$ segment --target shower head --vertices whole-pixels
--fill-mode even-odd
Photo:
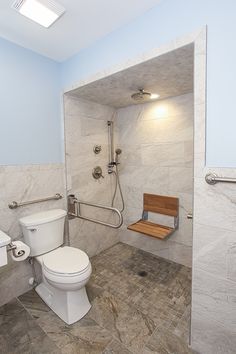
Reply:
[[[139,92],[137,92],[131,95],[131,98],[137,102],[143,103],[144,102],[151,100],[156,99],[160,97],[161,96],[155,93],[151,93],[146,91],[143,90],[145,89],[139,89]]]
[[[116,155],[120,155],[122,152],[123,151],[119,148],[118,147],[115,151]]]
[[[123,151],[119,148],[118,147],[115,151],[115,155],[116,153],[115,158],[115,162],[117,166],[119,163],[119,156],[122,152]]]
[[[139,89],[139,92],[137,92],[131,95],[131,98],[136,101],[140,102],[144,102],[150,100],[151,98],[151,93],[144,91],[144,89]]]

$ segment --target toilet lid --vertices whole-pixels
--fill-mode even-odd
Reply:
[[[50,272],[64,274],[72,274],[79,273],[87,268],[89,264],[89,259],[86,253],[76,248],[72,247],[64,246],[66,247],[61,247],[43,256],[43,266]]]

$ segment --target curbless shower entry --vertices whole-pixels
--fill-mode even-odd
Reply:
[[[211,264],[211,260],[214,256],[215,251],[208,246],[212,241],[209,235],[213,235],[212,225],[218,225],[214,215],[209,214],[209,210],[216,208],[216,203],[212,193],[215,189],[205,183],[205,174],[209,172],[216,172],[227,176],[227,172],[217,169],[209,171],[205,166],[205,110],[206,100],[205,93],[206,71],[206,29],[173,42],[137,59],[131,63],[120,66],[109,72],[101,73],[85,82],[78,83],[77,88],[68,89],[65,94],[65,117],[70,116],[72,126],[78,124],[80,128],[80,146],[68,147],[68,141],[73,144],[74,140],[79,138],[75,136],[75,129],[70,128],[66,140],[67,166],[73,173],[67,173],[68,194],[76,186],[82,198],[104,202],[110,205],[113,191],[112,178],[108,175],[93,185],[87,180],[92,170],[89,161],[92,156],[87,153],[91,143],[101,145],[104,155],[94,155],[93,164],[101,166],[103,171],[107,170],[108,145],[106,131],[106,123],[110,120],[115,122],[114,127],[115,141],[119,135],[119,130],[117,133],[116,110],[106,100],[106,96],[101,100],[103,89],[102,83],[111,75],[120,75],[122,71],[149,60],[166,54],[189,45],[194,45],[194,93],[193,97],[194,115],[194,172],[193,183],[194,193],[193,210],[186,210],[186,216],[192,212],[193,218],[193,250],[192,254],[193,264],[192,299],[191,344],[192,348],[201,353],[212,353],[219,347],[225,352],[232,350],[233,338],[226,342],[222,336],[226,333],[231,338],[231,328],[230,317],[225,318],[220,310],[216,313],[214,296],[209,291],[217,282],[219,293],[229,286],[224,275],[217,276]],[[78,244],[80,248],[89,249],[90,255],[97,254],[120,240],[120,231],[104,228],[98,230],[95,225],[82,222],[79,226],[73,219],[70,223],[70,236],[73,243]],[[121,176],[124,160],[132,161],[133,155],[129,153],[129,159],[118,140],[117,147],[122,149],[120,170]],[[217,302],[228,312],[234,311],[231,302],[225,304],[224,299],[219,296]],[[93,97],[93,89],[88,96],[88,90],[95,86],[99,79],[101,84],[99,92]],[[217,214],[221,223],[221,227],[228,226],[218,209]],[[142,84],[142,87],[130,87],[133,93],[139,89],[144,88]],[[215,228],[215,232],[220,234],[220,225],[219,229]],[[231,205],[225,207],[232,212]],[[72,164],[71,155],[76,158]],[[129,132],[125,139],[129,141]],[[86,171],[86,178],[81,171]],[[107,214],[107,221],[112,217]],[[141,130],[137,129],[137,136]],[[134,204],[139,205],[137,199]],[[132,118],[133,111],[129,114]],[[133,106],[134,112],[137,106]],[[209,324],[209,312],[211,315]],[[78,167],[79,173],[75,172]],[[140,116],[136,116],[138,120]]]
[[[73,194],[84,202],[97,203],[117,208],[123,215],[123,224],[115,233],[116,239],[109,236],[109,240],[115,244],[118,240],[154,254],[187,266],[191,266],[192,258],[192,222],[186,215],[192,213],[193,177],[193,84],[194,44],[190,43],[173,50],[73,90],[65,95],[66,110],[65,121],[68,166],[67,171],[67,179],[70,183],[69,194]],[[164,203],[171,198],[178,198],[178,206],[174,220],[168,210],[163,214],[162,212],[154,213],[150,211],[147,218],[147,211],[143,214],[143,197],[148,194]],[[94,229],[95,234],[92,247],[97,244],[100,248],[86,252],[93,255],[106,248],[106,242],[97,225],[86,225]],[[148,230],[153,225],[158,232],[133,232],[130,226],[142,218]],[[81,213],[89,217],[91,212],[101,220],[115,215],[88,208]],[[164,241],[160,237],[165,230],[169,230]],[[72,230],[71,237],[78,240],[78,235],[74,237],[73,231],[78,232],[76,227]],[[89,247],[89,242],[86,237],[85,246]],[[136,90],[141,86],[147,89]],[[105,234],[109,234],[111,230],[107,229]],[[78,220],[72,222],[77,225]]]

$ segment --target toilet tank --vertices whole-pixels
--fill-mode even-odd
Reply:
[[[24,217],[19,220],[23,231],[24,241],[30,248],[30,256],[37,256],[48,252],[52,250],[57,248],[63,244],[64,237],[64,226],[66,211],[61,209],[54,209],[37,213]]]

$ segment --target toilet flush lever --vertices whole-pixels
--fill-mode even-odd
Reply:
[[[29,229],[29,231],[34,232],[38,230],[35,228],[31,228],[33,229]]]

